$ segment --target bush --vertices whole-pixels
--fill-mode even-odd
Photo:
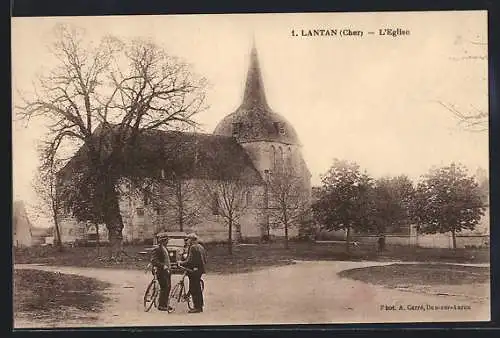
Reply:
[[[99,243],[96,241],[92,240],[76,239],[73,243],[69,243],[68,242],[69,246],[78,247],[95,247],[99,246],[101,247],[105,247],[109,246],[109,242],[107,241],[100,241]]]
[[[238,242],[241,244],[258,244],[262,241],[260,237],[244,237]]]

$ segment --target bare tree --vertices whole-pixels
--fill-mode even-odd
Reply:
[[[168,177],[160,178],[150,177],[138,180],[125,180],[123,185],[128,188],[122,190],[121,195],[139,199],[142,198],[147,200],[147,204],[162,214],[165,213],[175,219],[177,223],[179,231],[184,231],[186,227],[192,226],[200,216],[200,212],[202,205],[200,202],[200,195],[202,195],[194,181],[184,178],[179,175],[173,173]]]
[[[213,213],[222,217],[227,227],[228,233],[228,249],[230,254],[232,254],[233,240],[233,227],[239,227],[239,221],[241,217],[247,209],[246,197],[250,189],[249,185],[245,181],[238,179],[225,179],[205,183],[204,187],[208,197],[210,198]]]
[[[61,195],[58,191],[57,186],[57,178],[56,173],[58,168],[60,168],[60,160],[55,159],[50,152],[47,152],[47,148],[42,148],[40,155],[41,164],[39,165],[37,173],[32,184],[35,192],[36,192],[42,203],[37,208],[41,213],[51,218],[54,224],[55,236],[54,241],[60,252],[63,250],[59,220],[59,216],[61,212]]]
[[[473,104],[466,108],[460,107],[459,105],[438,100],[436,102],[453,114],[461,126],[466,130],[477,132],[484,132],[488,130],[488,112],[486,108],[477,106]],[[472,40],[463,40],[460,37],[458,43],[464,46],[464,49],[459,56],[450,57],[451,60],[459,62],[487,62],[488,58],[487,53],[487,42],[480,40],[482,39]],[[482,80],[486,80],[486,78],[482,76]]]
[[[140,176],[140,169],[135,164],[140,151],[137,146],[142,135],[156,129],[182,128],[194,124],[193,116],[204,108],[206,81],[192,74],[188,65],[169,55],[153,42],[137,39],[126,42],[112,37],[105,37],[97,46],[86,42],[82,31],[69,26],[58,26],[56,30],[56,40],[51,49],[59,65],[39,78],[32,95],[22,95],[23,103],[16,106],[18,116],[28,122],[33,118],[41,118],[47,121],[51,140],[46,151],[54,157],[59,153],[64,144],[72,144],[74,149],[82,145],[79,161],[84,163],[75,164],[70,177],[62,176],[67,180],[76,181],[72,185],[77,191],[66,194],[65,201],[79,220],[96,220],[106,224],[109,235],[111,254],[119,256],[123,251],[122,244],[123,223],[119,208],[118,182],[121,177]]]
[[[484,132],[488,130],[488,112],[484,110],[471,105],[471,108],[468,110],[463,110],[455,105],[450,103],[446,103],[441,101],[437,101],[439,104],[449,111],[456,117],[460,124],[467,130],[475,132]]]
[[[201,205],[199,202],[199,193],[196,186],[192,181],[179,178],[176,174],[171,179],[166,181],[166,194],[164,201],[163,201],[167,208],[175,210],[177,222],[180,232],[184,231],[185,227],[193,225],[200,216]]]
[[[285,248],[289,249],[289,231],[290,227],[298,226],[300,222],[304,220],[309,207],[308,203],[308,199],[304,190],[302,178],[291,171],[287,170],[269,174],[269,182],[270,202],[269,211],[273,224],[283,228],[285,236]]]

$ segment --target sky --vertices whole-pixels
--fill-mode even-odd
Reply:
[[[53,39],[52,30],[57,23],[67,23],[85,29],[87,40],[97,42],[105,35],[113,35],[123,38],[145,37],[158,43],[169,53],[190,63],[194,72],[207,78],[210,84],[207,94],[208,109],[195,117],[205,132],[211,132],[222,118],[236,109],[241,101],[252,41],[257,47],[268,101],[272,109],[286,118],[295,128],[302,144],[303,155],[312,175],[312,184],[320,184],[320,176],[327,171],[335,158],[354,161],[374,177],[405,174],[416,180],[432,167],[461,162],[473,172],[479,167],[488,168],[488,134],[464,130],[451,113],[437,102],[445,102],[465,111],[473,107],[488,111],[487,61],[476,59],[462,60],[463,55],[487,55],[487,47],[475,42],[487,42],[487,16],[485,11],[444,12],[278,14],[74,17],[12,18],[12,63],[13,105],[19,104],[18,90],[30,90],[36,74],[55,67],[56,61],[46,48]],[[27,201],[28,205],[36,203],[36,196],[30,184],[38,166],[37,143],[45,132],[43,120],[33,120],[28,124],[13,120],[13,198]],[[347,29],[364,32],[364,36],[302,36],[302,32],[313,29]],[[398,36],[379,35],[379,28],[410,30],[410,35]],[[299,36],[291,36],[292,28]],[[368,30],[376,33],[368,36]]]

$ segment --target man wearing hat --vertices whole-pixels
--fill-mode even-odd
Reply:
[[[169,254],[167,249],[167,245],[169,238],[165,235],[161,236],[157,236],[158,246],[153,249],[152,254],[151,261],[152,265],[156,268],[158,281],[160,286],[159,299],[158,310],[163,311],[169,310],[168,302],[171,286],[171,269]]]
[[[188,257],[179,264],[191,270],[187,273],[189,280],[189,292],[193,299],[194,309],[190,310],[189,313],[196,313],[203,312],[203,308],[204,304],[202,291],[201,288],[201,276],[205,273],[206,257],[205,250],[201,244],[199,244],[197,234],[192,233],[187,236],[189,249],[188,250]]]

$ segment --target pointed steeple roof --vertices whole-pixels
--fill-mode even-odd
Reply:
[[[255,41],[253,43],[250,55],[250,61],[246,81],[243,99],[241,106],[247,108],[253,107],[254,108],[259,107],[266,111],[270,109],[267,103],[263,81],[259,62],[258,57],[257,49],[255,46]]]
[[[250,55],[250,59],[242,102],[236,111],[226,116],[215,128],[214,134],[235,137],[241,143],[248,142],[265,141],[278,142],[286,144],[300,144],[296,133],[292,125],[282,116],[272,111],[267,102],[260,65],[255,44],[253,43]]]

